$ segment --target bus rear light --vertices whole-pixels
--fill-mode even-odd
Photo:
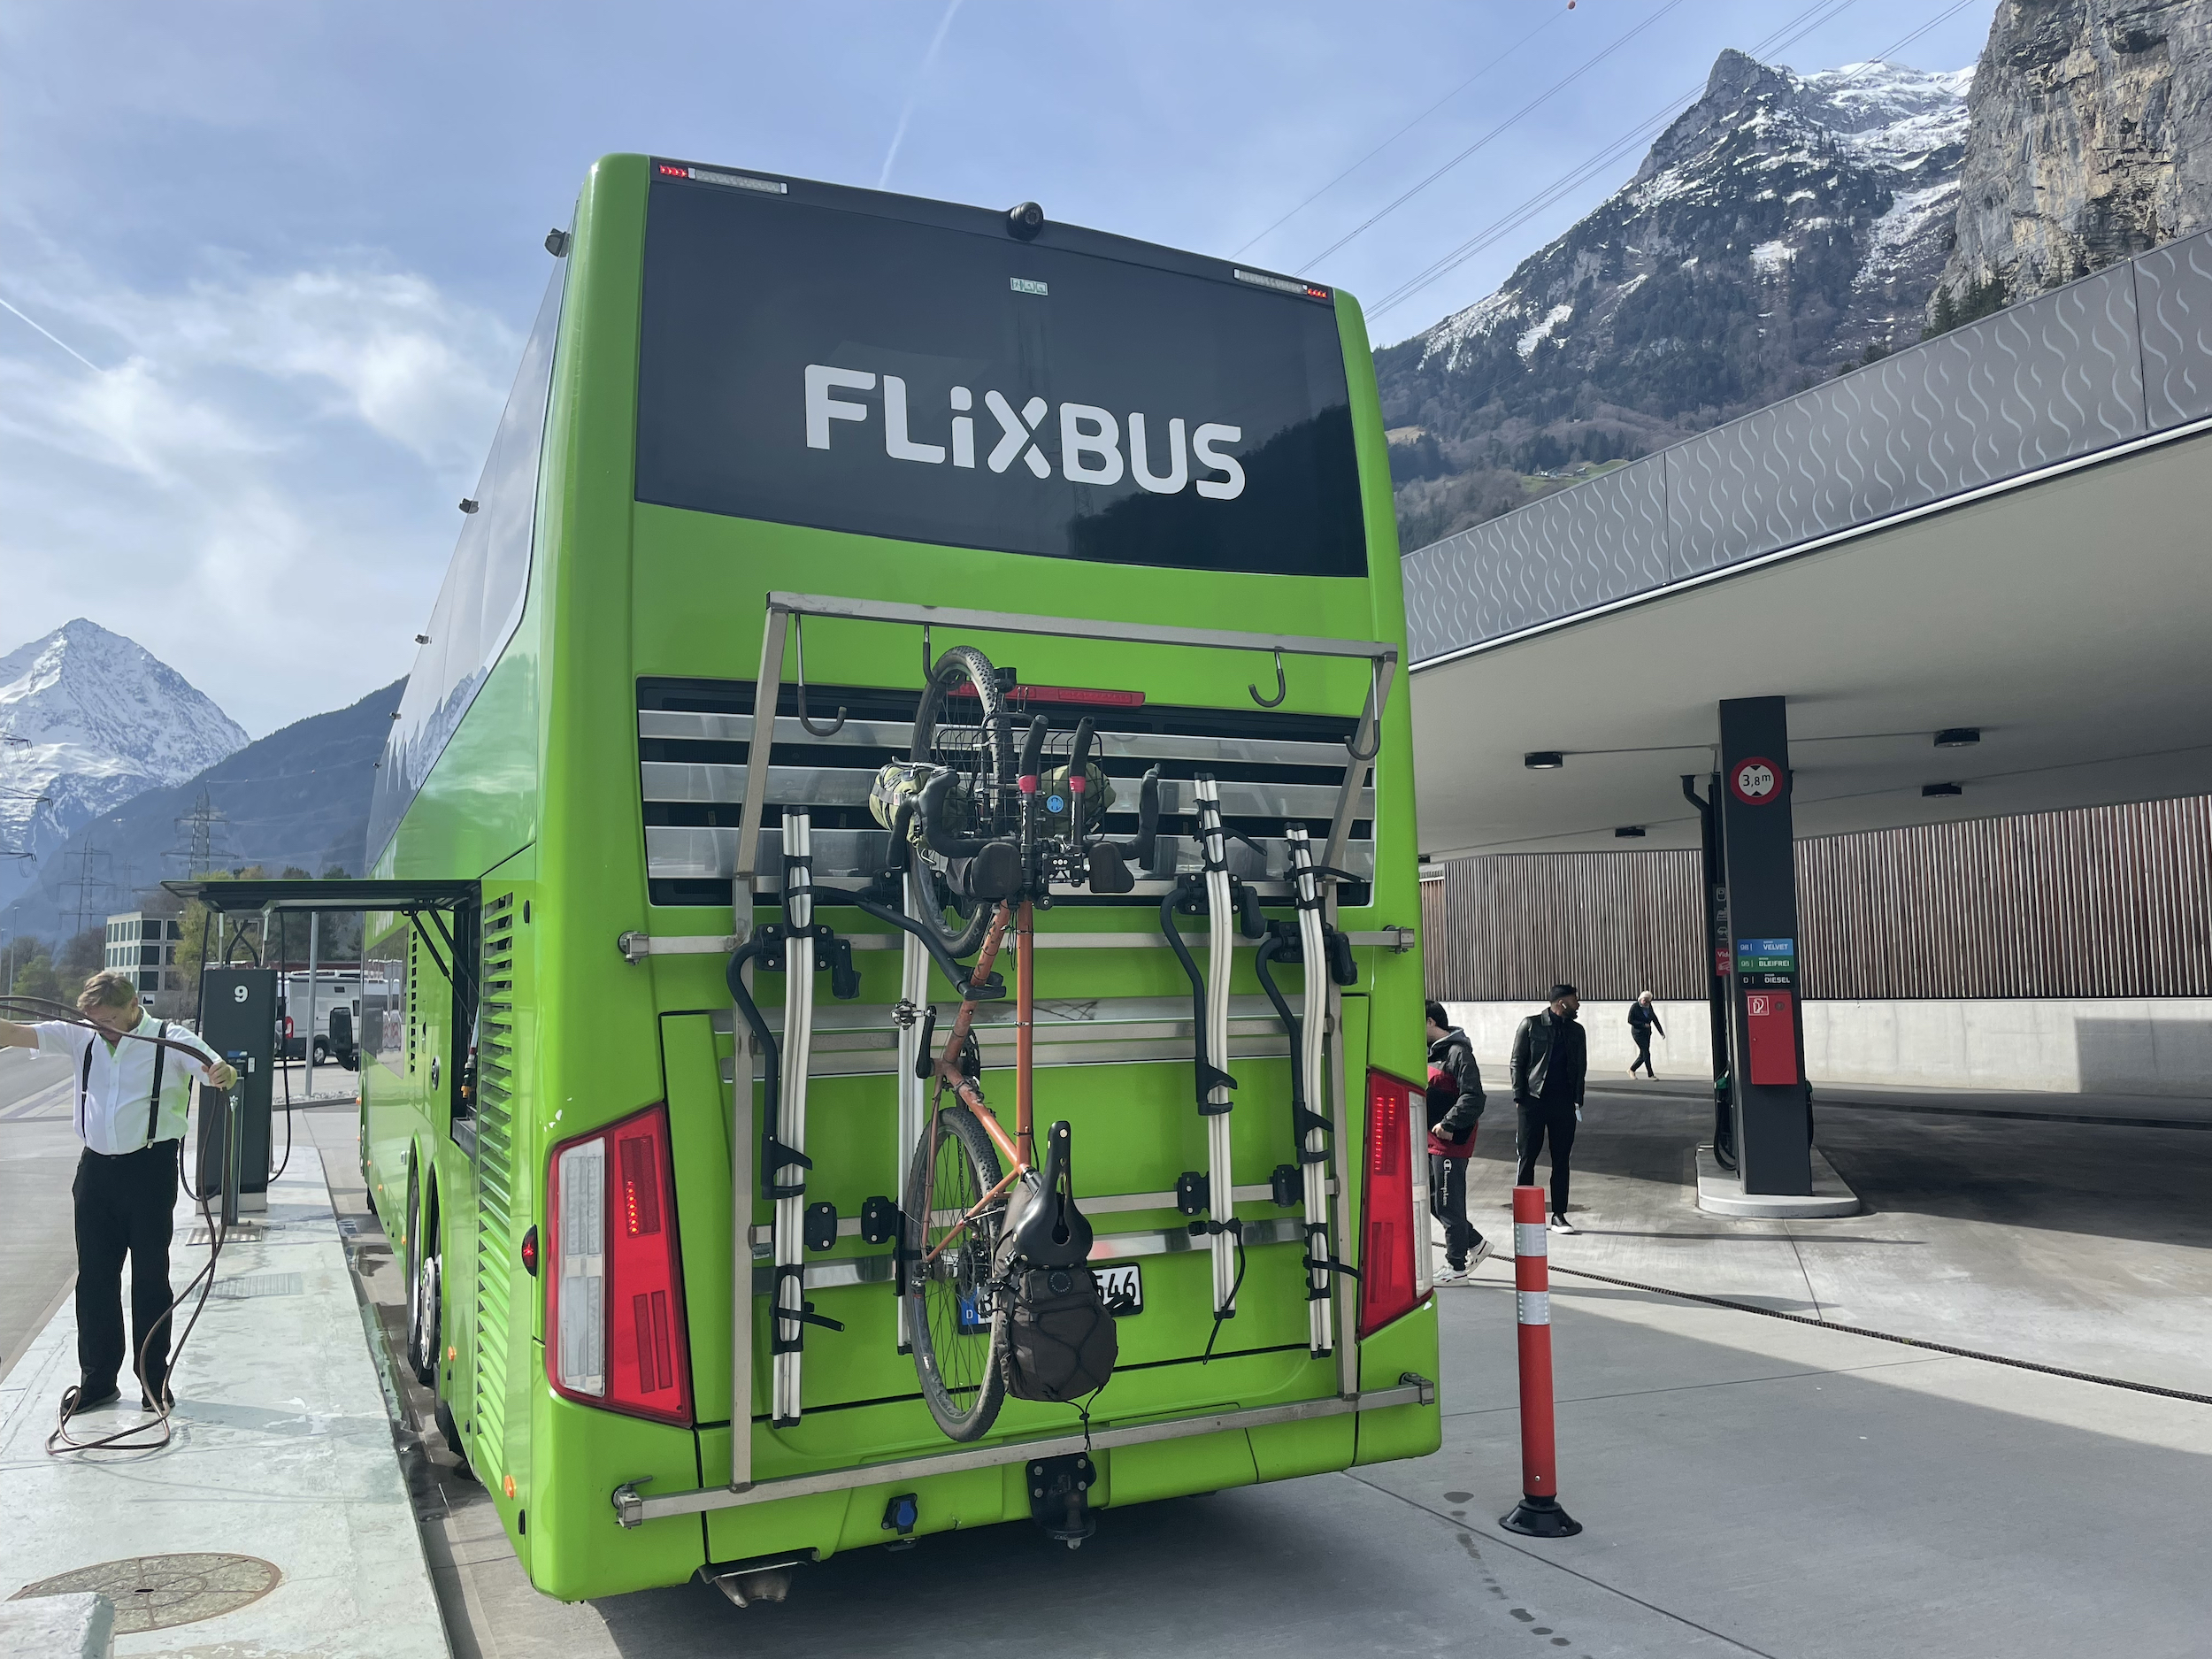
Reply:
[[[549,1281],[547,1356],[549,1377],[557,1393],[605,1408],[665,1422],[688,1424],[691,1419],[687,1325],[676,1236],[671,1141],[665,1107],[657,1105],[605,1129],[557,1148],[554,1155],[548,1233],[553,1245]]]
[[[1371,1069],[1368,1074],[1368,1115],[1364,1174],[1363,1238],[1357,1336],[1363,1340],[1417,1306],[1424,1295],[1417,1277],[1417,1252],[1423,1241],[1417,1230],[1425,1219],[1416,1216],[1413,1126],[1417,1116],[1425,1121],[1425,1094],[1420,1087],[1385,1072]]]

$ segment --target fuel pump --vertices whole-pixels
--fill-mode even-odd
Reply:
[[[279,1028],[277,972],[273,968],[210,966],[203,973],[201,1039],[238,1069],[241,1076],[227,1110],[210,1110],[211,1090],[199,1115],[195,1187],[198,1191],[225,1193],[225,1221],[234,1221],[238,1213],[265,1212],[272,1161],[273,1082]],[[234,1163],[236,1185],[226,1184],[226,1170]]]

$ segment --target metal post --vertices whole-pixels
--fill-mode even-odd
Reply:
[[[1209,774],[1200,774],[1194,783],[1205,872],[1209,930],[1209,961],[1205,988],[1205,1049],[1217,1071],[1226,1072],[1229,997],[1236,929],[1216,780]],[[1234,1098],[1227,1086],[1217,1084],[1207,1092],[1206,1125],[1209,1142],[1208,1209],[1212,1221],[1223,1228],[1235,1219],[1231,1118]],[[1217,1319],[1234,1315],[1236,1243],[1230,1233],[1217,1229],[1210,1235],[1213,1270],[1213,1305]]]
[[[1328,1142],[1340,1133],[1341,1121],[1330,1113],[1330,1092],[1323,1073],[1328,1020],[1326,957],[1321,918],[1320,879],[1312,874],[1311,844],[1304,824],[1293,822],[1286,826],[1303,970],[1301,1049],[1291,1060],[1299,1068],[1309,1109],[1331,1118],[1334,1130],[1308,1129],[1301,1144],[1305,1225],[1310,1262],[1338,1254],[1328,1227]],[[1309,1264],[1310,1347],[1316,1356],[1328,1353],[1333,1346],[1332,1298],[1326,1293],[1334,1276],[1332,1269]]]
[[[804,1153],[816,954],[811,928],[810,820],[807,814],[787,812],[783,819],[783,886],[785,918],[791,931],[785,942],[786,963],[781,1086],[778,1140],[794,1152]],[[803,1192],[775,1200],[772,1230],[776,1293],[772,1316],[772,1421],[779,1427],[795,1424],[801,1417],[803,1322],[794,1317],[803,1311],[803,1221],[806,1201]],[[788,1166],[772,1172],[777,1184],[803,1185],[803,1167]]]
[[[305,1094],[311,1100],[314,1091],[314,1060],[318,995],[319,911],[311,911],[310,916],[310,932],[308,958],[308,987],[303,1044],[303,1067],[306,1082]]]
[[[753,1150],[757,1127],[752,1034],[745,1019],[733,1016],[733,1102],[731,1124],[731,1260],[733,1279],[731,1344],[731,1490],[742,1492],[752,1486],[754,1261],[751,1240],[755,1177]],[[744,882],[733,882],[733,902],[749,903],[751,891]],[[744,968],[749,988],[752,969],[749,962]]]
[[[917,1074],[921,1060],[921,1013],[928,987],[929,959],[921,941],[913,933],[902,931],[902,975],[898,1035],[897,1118],[895,1158],[897,1202],[906,1203],[914,1158],[919,1146],[926,1110],[927,1083]],[[919,918],[926,895],[910,870],[903,881],[906,914]],[[910,1338],[907,1331],[908,1301],[902,1289],[898,1297],[897,1344],[901,1354],[910,1352]]]
[[[225,1108],[224,1178],[220,1213],[225,1232],[236,1225],[239,1217],[242,1181],[242,1101],[245,1069],[250,1058],[244,1051],[234,1051],[226,1057],[238,1070],[231,1088],[227,1091]]]
[[[734,876],[737,887],[733,932],[740,946],[750,938],[758,889],[758,848],[780,695],[781,665],[790,613],[771,599],[765,621],[752,729],[749,741],[747,782],[741,810]]]
[[[1335,1186],[1334,1203],[1335,1235],[1340,1251],[1349,1248],[1352,1231],[1351,1112],[1348,1104],[1344,1004],[1341,988],[1332,977],[1326,986],[1328,1048],[1325,1071],[1328,1091],[1326,1113],[1334,1126],[1330,1169]],[[1334,1317],[1338,1329],[1356,1332],[1355,1282],[1345,1274],[1331,1273]],[[1349,1340],[1337,1344],[1340,1396],[1349,1400],[1359,1395],[1357,1341]],[[1325,926],[1335,926],[1339,915],[1337,882],[1324,883],[1322,919]]]
[[[1532,1537],[1572,1537],[1583,1529],[1558,1504],[1548,1286],[1548,1239],[1544,1189],[1532,1186],[1514,1187],[1516,1296],[1523,1464],[1523,1499],[1513,1511],[1500,1518],[1501,1526]]]
[[[1797,1003],[1800,990],[1797,908],[1786,699],[1770,696],[1723,701],[1719,705],[1722,768],[1718,798],[1731,946],[1732,1093],[1735,1105],[1737,1165],[1745,1194],[1803,1195],[1811,1194],[1810,1145]]]

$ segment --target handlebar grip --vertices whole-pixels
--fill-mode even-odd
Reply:
[[[951,772],[941,772],[928,780],[920,795],[918,807],[927,846],[945,857],[972,857],[987,844],[982,838],[956,836],[943,828],[941,821],[945,798],[955,778]]]
[[[1033,780],[1039,777],[1048,724],[1043,715],[1037,715],[1033,719],[1025,739],[1018,775],[1023,779]]]
[[[1161,776],[1156,764],[1143,775],[1140,793],[1139,826],[1135,846],[1139,863],[1148,872],[1153,868],[1161,807]]]

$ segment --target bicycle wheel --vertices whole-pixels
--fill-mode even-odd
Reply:
[[[911,760],[953,769],[963,780],[952,797],[965,803],[964,822],[944,826],[955,833],[987,836],[997,833],[1004,798],[1012,788],[1015,767],[1010,718],[993,665],[980,649],[956,645],[940,656],[920,699],[912,738]],[[924,846],[910,848],[910,868],[923,900],[921,918],[956,956],[970,954],[981,944],[995,906],[960,896],[949,877],[948,860]],[[978,713],[971,725],[961,708],[958,720],[946,719],[955,688],[965,685],[978,697]]]
[[[1004,1197],[960,1231],[933,1261],[923,1261],[1002,1178],[997,1155],[980,1123],[964,1105],[955,1104],[935,1112],[918,1149],[904,1198],[903,1240],[907,1277],[902,1290],[908,1334],[924,1399],[942,1432],[955,1441],[972,1441],[989,1431],[1003,1402],[1004,1379],[1001,1359],[1006,1325],[991,1282],[991,1262],[1004,1211]]]

